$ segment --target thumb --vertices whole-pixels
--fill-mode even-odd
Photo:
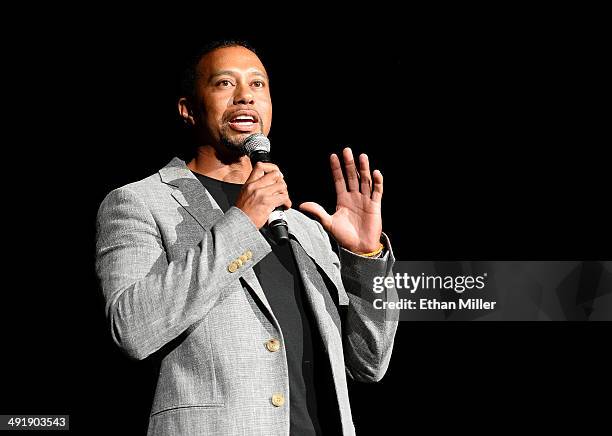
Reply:
[[[325,210],[322,206],[314,202],[306,202],[299,205],[299,209],[304,212],[314,215],[321,224],[326,231],[329,231],[331,226],[332,218]]]

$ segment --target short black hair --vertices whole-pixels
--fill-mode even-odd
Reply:
[[[221,39],[208,42],[195,51],[193,56],[189,58],[184,69],[181,84],[181,92],[183,97],[190,97],[195,95],[195,85],[197,77],[197,67],[200,61],[204,56],[213,51],[221,48],[241,46],[247,49],[258,55],[257,51],[250,42],[245,40],[225,39]]]

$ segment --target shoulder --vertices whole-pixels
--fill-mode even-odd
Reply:
[[[163,198],[172,191],[172,187],[162,182],[160,175],[158,172],[140,180],[123,185],[108,192],[102,201],[99,207],[98,214],[102,214],[118,208],[127,207],[131,209],[135,208],[150,209]]]
[[[107,194],[101,204],[103,204],[118,198],[131,198],[133,197],[147,203],[151,200],[158,199],[161,194],[172,191],[172,187],[161,181],[160,174],[157,172],[137,181],[129,183],[113,189]]]

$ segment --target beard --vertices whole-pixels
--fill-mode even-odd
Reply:
[[[243,145],[247,137],[248,137],[254,133],[237,133],[231,130],[231,129],[227,123],[224,123],[220,131],[220,139],[219,141],[223,147],[231,153],[236,155],[242,156],[246,154]],[[264,128],[262,120],[260,118],[259,123],[259,133],[263,133]]]
[[[231,130],[228,125],[224,125],[220,132],[220,144],[227,150],[232,154],[236,154],[241,156],[246,154],[243,147],[244,140],[250,135],[248,134],[235,134],[231,135]]]

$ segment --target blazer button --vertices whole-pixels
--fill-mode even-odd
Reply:
[[[241,267],[243,265],[243,261],[241,259],[237,259],[233,262],[235,263],[239,266],[237,267]]]
[[[274,395],[273,393],[271,400],[272,404],[276,407],[280,407],[284,405],[285,401],[285,400],[283,395],[279,393],[275,393]]]
[[[244,263],[248,260],[247,256],[244,254],[240,256],[239,259],[240,260]]]
[[[228,267],[228,271],[231,273],[235,272],[238,268],[238,264],[235,262],[231,262]]]
[[[247,258],[247,260],[250,260],[252,257],[252,252],[249,250],[248,250],[244,253]]]
[[[279,350],[280,348],[280,341],[276,339],[271,339],[267,341],[265,345],[268,351],[273,352],[275,352]]]

